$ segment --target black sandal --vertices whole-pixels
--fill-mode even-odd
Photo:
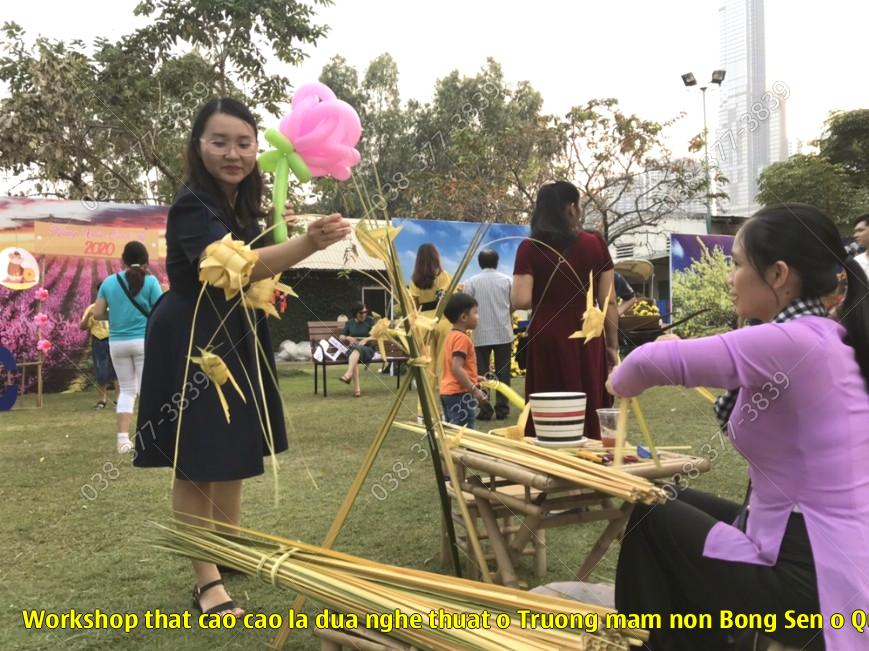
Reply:
[[[210,589],[219,585],[223,585],[223,579],[218,579],[200,587],[198,585],[194,586],[192,597],[192,603],[194,608],[204,614],[219,614],[225,611],[234,611],[236,606],[233,600],[229,600],[213,607],[203,612],[200,601],[202,595]]]
[[[216,566],[221,575],[242,575],[245,573],[233,567],[225,566],[220,564],[216,564]]]

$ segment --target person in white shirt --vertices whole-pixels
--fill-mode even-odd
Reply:
[[[855,243],[859,245],[863,250],[863,252],[855,255],[855,259],[861,266],[869,278],[869,212],[858,217],[854,223],[854,233]]]
[[[479,314],[479,323],[474,333],[474,341],[479,375],[487,376],[490,369],[490,356],[494,353],[495,373],[499,381],[509,386],[511,378],[511,365],[512,343],[514,338],[511,311],[511,300],[512,278],[497,271],[499,257],[496,251],[486,248],[479,253],[478,262],[482,272],[463,282],[463,292],[477,299]],[[501,420],[506,419],[509,413],[509,403],[503,395],[498,393],[494,410],[495,419]],[[492,420],[493,411],[490,401],[480,404],[479,420]]]

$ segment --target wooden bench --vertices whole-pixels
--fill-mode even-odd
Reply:
[[[343,332],[345,323],[337,321],[309,321],[307,323],[312,355],[314,366],[314,393],[318,394],[318,369],[322,368],[323,397],[327,397],[327,383],[326,366],[347,366],[347,357],[343,354],[333,360],[324,355],[322,361],[318,361],[314,355],[320,346],[320,342],[331,337],[338,338]],[[387,356],[385,361],[395,365],[396,389],[400,386],[401,365],[407,362],[408,358],[404,351],[398,346],[388,340],[385,345]],[[383,360],[377,360],[371,363],[382,363]]]

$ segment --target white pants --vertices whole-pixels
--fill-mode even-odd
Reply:
[[[110,341],[110,352],[120,389],[116,413],[132,413],[136,396],[138,395],[144,362],[144,353],[145,343],[143,338],[134,340]]]

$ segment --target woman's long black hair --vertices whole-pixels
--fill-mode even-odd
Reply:
[[[145,276],[149,273],[147,269],[147,265],[149,261],[149,255],[147,249],[144,244],[138,241],[130,241],[125,246],[122,255],[122,260],[127,268],[125,275],[130,291],[133,296],[137,295],[144,285]]]
[[[843,267],[847,275],[847,290],[844,301],[840,307],[840,321],[847,331],[847,343],[853,347],[863,376],[869,384],[869,280],[858,262],[846,252],[840,235],[832,220],[816,208],[805,204],[788,203],[766,207],[755,213],[742,228],[740,234],[748,262],[762,276],[767,268],[781,260],[798,273],[802,283],[802,299],[822,298],[837,289],[837,270]]]
[[[185,163],[185,185],[191,189],[206,192],[221,201],[227,215],[235,217],[241,226],[247,226],[257,222],[265,214],[262,209],[263,181],[257,164],[253,169],[239,184],[235,205],[231,205],[215,178],[207,170],[201,156],[201,139],[209,118],[214,115],[220,113],[232,116],[249,124],[256,135],[257,125],[254,116],[246,106],[237,100],[231,98],[211,99],[199,111],[195,119],[187,145]]]
[[[580,197],[578,189],[571,183],[564,181],[558,181],[541,186],[537,194],[535,205],[530,222],[532,238],[542,241],[556,249],[562,251],[577,237],[570,224],[566,213],[569,205],[578,204]]]

